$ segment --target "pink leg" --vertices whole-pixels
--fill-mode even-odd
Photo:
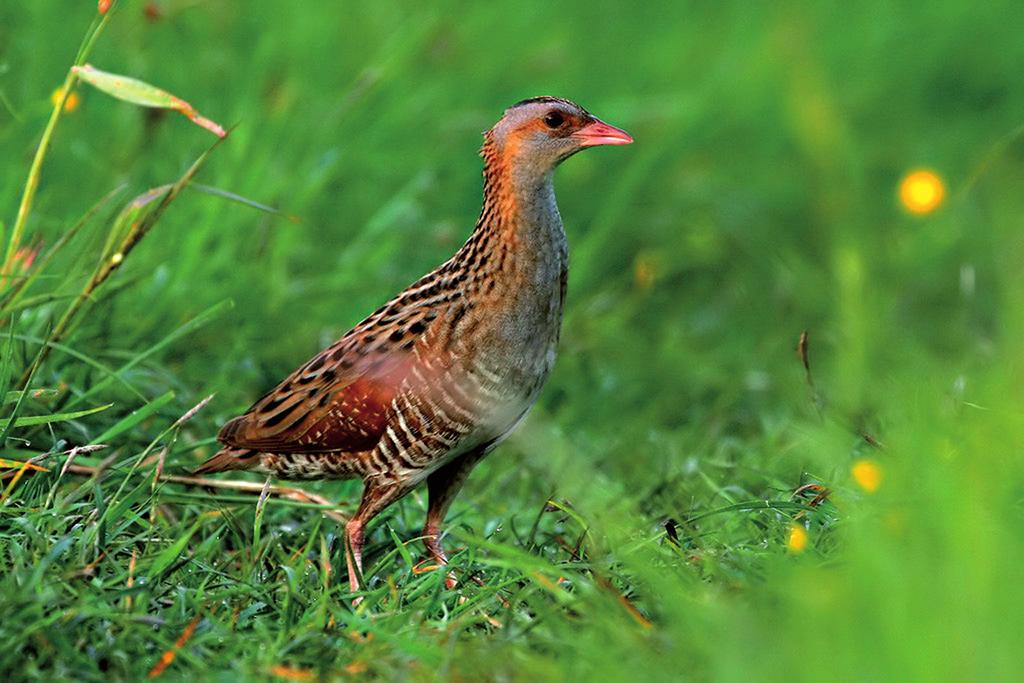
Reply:
[[[432,558],[440,565],[447,565],[448,559],[439,539],[443,532],[443,524],[444,518],[451,504],[461,489],[471,470],[487,453],[486,448],[481,448],[458,458],[435,471],[428,478],[428,510],[422,536],[425,547]],[[450,573],[446,580],[446,588],[455,588],[456,580]]]
[[[357,592],[360,588],[362,573],[362,550],[364,539],[364,531],[366,524],[385,508],[408,492],[408,489],[393,482],[380,482],[369,478],[365,483],[361,502],[356,514],[346,523],[346,558],[350,591]],[[362,598],[357,598],[352,602],[355,606]]]

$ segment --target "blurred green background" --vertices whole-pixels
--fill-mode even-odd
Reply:
[[[57,477],[63,455],[9,490],[0,509],[0,664],[13,677],[142,677],[195,619],[199,621],[164,676],[564,680],[1020,680],[1024,565],[1022,439],[1024,435],[1024,91],[1020,87],[1024,24],[1018,3],[664,3],[262,3],[168,0],[119,3],[89,62],[164,87],[233,131],[196,179],[300,217],[297,223],[187,190],[97,296],[66,346],[47,357],[32,386],[60,389],[58,398],[25,406],[25,415],[67,408],[114,368],[119,378],[74,406],[115,405],[81,420],[14,430],[6,445],[15,458],[92,442],[127,415],[173,389],[175,397],[109,445],[118,457],[105,478]],[[514,101],[541,93],[568,97],[635,136],[634,146],[581,153],[558,170],[556,187],[571,250],[569,294],[559,364],[530,420],[476,472],[449,515],[461,588],[445,592],[438,572],[414,573],[424,497],[405,499],[372,528],[373,600],[353,614],[342,580],[339,528],[313,510],[272,501],[255,516],[255,498],[210,495],[169,484],[151,490],[152,465],[130,470],[140,450],[206,394],[217,397],[168,445],[166,471],[182,473],[210,454],[216,427],[407,284],[448,257],[470,233],[480,204],[480,135]],[[84,86],[57,128],[24,241],[49,247],[102,195],[124,182],[117,204],[179,176],[214,139],[180,115],[143,111]],[[96,4],[7,2],[0,6],[0,217],[10,232],[38,138]],[[33,286],[42,299],[4,321],[19,376],[57,316],[90,276],[117,207],[106,207]],[[900,179],[924,167],[946,188],[939,207],[919,216],[899,202]],[[234,306],[136,362],[140,353],[225,299]],[[355,502],[357,482],[312,485],[329,498]],[[876,492],[858,485],[851,469],[860,462],[882,475]],[[813,388],[794,349],[807,329]]]

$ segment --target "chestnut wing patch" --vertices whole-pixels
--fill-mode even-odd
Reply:
[[[374,357],[361,357],[354,363],[345,363],[352,351],[346,353],[332,347],[314,358],[253,405],[247,413],[226,423],[217,438],[226,445],[281,453],[298,452],[304,453],[337,451],[352,452],[370,449],[376,444],[386,427],[387,411],[414,354],[406,352],[394,352]]]
[[[439,313],[420,296],[422,290],[436,296],[436,288],[426,288],[425,281],[383,306],[336,343],[313,358],[258,401],[243,415],[226,423],[217,437],[228,446],[282,453],[353,452],[371,449],[377,444],[387,426],[390,407],[395,396],[412,371],[416,360],[415,346],[427,344],[436,336],[436,326],[431,325]]]

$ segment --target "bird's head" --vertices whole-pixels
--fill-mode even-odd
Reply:
[[[584,148],[601,145],[620,145],[633,143],[633,138],[624,131],[601,121],[575,103],[565,99],[553,97],[536,97],[519,102],[507,109],[501,120],[485,134],[485,142],[482,153],[488,163],[495,161],[511,167],[515,172],[541,176],[546,175],[562,161]]]

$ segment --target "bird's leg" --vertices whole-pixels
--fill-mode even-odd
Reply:
[[[364,484],[364,489],[360,505],[356,513],[346,524],[346,559],[350,589],[353,593],[359,590],[362,573],[362,552],[365,525],[383,509],[403,496],[409,490],[392,481],[380,481],[376,479],[367,479]],[[361,602],[361,598],[356,598],[352,603],[356,605]]]
[[[364,522],[353,517],[346,525],[346,558],[349,584],[351,593],[359,590],[359,578],[362,573],[362,562],[361,553],[364,536],[363,532]]]
[[[427,552],[441,566],[448,564],[448,558],[440,542],[444,518],[451,504],[461,489],[472,468],[486,455],[487,449],[482,447],[466,454],[446,464],[428,476],[428,510],[422,536]],[[446,580],[446,587],[451,590],[458,583],[450,572]]]

